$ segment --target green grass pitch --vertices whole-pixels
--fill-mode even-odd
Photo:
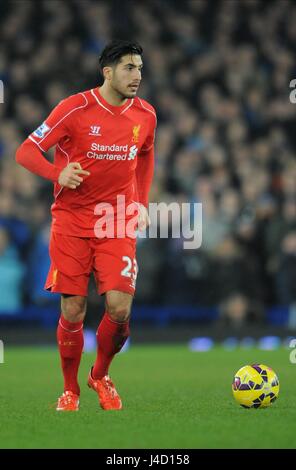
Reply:
[[[237,448],[295,448],[296,443],[295,436],[296,409],[295,404],[296,366],[289,361],[289,350],[283,348],[275,351],[245,350],[226,351],[219,347],[207,352],[190,352],[185,346],[171,345],[167,346],[132,346],[128,351],[118,355],[111,366],[110,373],[122,397],[124,407],[123,411],[104,411],[99,408],[96,394],[86,386],[87,373],[95,355],[84,352],[79,374],[81,389],[81,407],[78,413],[56,413],[54,404],[62,389],[62,382],[57,351],[48,349],[5,348],[5,363],[0,364],[0,448],[75,448],[136,449]],[[234,373],[243,365],[256,362],[264,363],[275,369],[280,379],[280,397],[269,409],[245,409],[236,404],[232,396],[231,384]]]

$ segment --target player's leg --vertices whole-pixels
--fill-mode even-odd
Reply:
[[[92,373],[93,378],[100,379],[108,374],[110,364],[116,354],[120,351],[130,334],[129,325],[129,321],[133,297],[127,293],[114,290],[106,292],[105,312],[97,331],[97,337],[98,343],[97,356]]]
[[[106,294],[105,308],[105,312],[97,330],[97,358],[90,374],[88,383],[91,388],[95,389],[98,393],[101,406],[105,409],[120,409],[122,406],[121,401],[109,376],[109,367],[114,357],[122,348],[129,335],[129,323],[137,273],[137,265],[135,257],[135,241],[128,239],[110,239],[100,245],[97,251],[96,264],[96,276],[99,287],[99,294]]]
[[[57,339],[64,381],[64,392],[58,400],[57,411],[75,411],[79,409],[79,404],[80,388],[78,382],[78,371],[81,359],[84,344],[83,331],[83,323],[86,312],[86,297],[67,295],[63,294],[61,300],[61,314],[57,329]]]
[[[81,359],[84,341],[83,334],[83,323],[86,312],[86,297],[78,296],[62,295],[61,302],[61,314],[58,325],[57,332],[57,339],[61,362],[64,380],[64,391],[71,391],[79,396],[80,394],[80,388],[78,382],[78,371]]]
[[[62,294],[61,305],[61,315],[58,323],[57,332],[57,338],[64,381],[64,394],[59,398],[57,410],[71,410],[78,409],[80,389],[77,378],[83,347],[83,322],[86,311],[86,300],[89,277],[91,262],[91,250],[87,240],[53,233],[51,237],[50,246],[51,265],[45,288],[53,292],[58,292]]]
[[[114,357],[122,348],[129,335],[129,320],[133,296],[127,293],[113,290],[106,292],[105,312],[97,331],[97,339],[98,343],[97,350],[97,357],[94,366],[91,370],[89,375],[88,382],[89,387],[93,388],[98,394],[100,406],[106,410],[118,410],[122,408],[122,402],[108,373],[110,364]]]

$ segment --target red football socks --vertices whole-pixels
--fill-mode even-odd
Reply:
[[[129,321],[120,323],[113,321],[107,313],[105,313],[97,330],[97,340],[98,344],[97,351],[97,357],[92,372],[92,377],[95,379],[100,379],[108,374],[108,370],[111,362],[115,354],[119,352],[123,346],[129,335]]]
[[[64,391],[71,391],[79,396],[80,392],[80,388],[78,382],[77,376],[83,348],[84,341],[83,336],[83,322],[78,322],[74,323],[67,321],[61,314],[57,330],[57,338],[61,361],[62,368],[64,379]]]

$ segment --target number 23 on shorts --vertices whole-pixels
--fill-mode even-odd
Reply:
[[[138,266],[136,258],[131,259],[131,258],[127,256],[122,256],[122,260],[125,266],[124,267],[121,272],[122,276],[130,278],[132,287],[135,287],[138,271]]]

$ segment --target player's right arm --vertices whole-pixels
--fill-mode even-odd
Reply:
[[[58,183],[63,187],[74,189],[81,184],[83,180],[82,175],[87,176],[91,173],[83,170],[78,162],[72,162],[67,164],[64,168],[60,168],[48,161],[44,156],[42,152],[46,152],[50,148],[56,145],[61,139],[66,137],[71,138],[74,117],[76,112],[86,106],[87,102],[86,98],[81,94],[70,96],[70,97],[60,102],[54,109],[42,125],[27,138],[18,149],[16,153],[16,161],[30,171],[44,178]]]

